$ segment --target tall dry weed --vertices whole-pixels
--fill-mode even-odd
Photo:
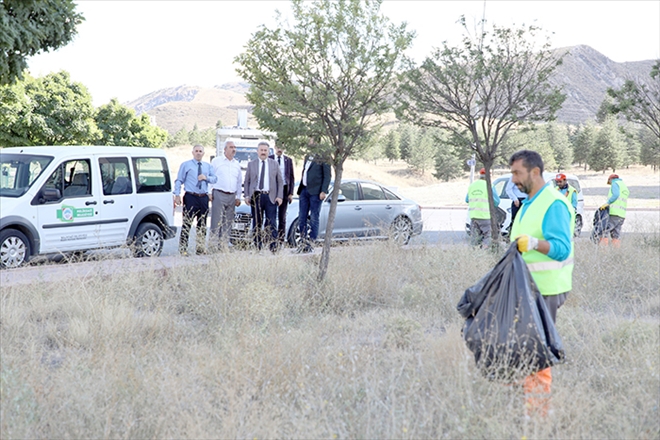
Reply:
[[[553,414],[546,420],[525,419],[520,388],[486,381],[478,372],[461,336],[462,321],[455,308],[462,293],[496,263],[496,255],[461,245],[400,249],[388,243],[335,247],[326,282],[316,283],[316,259],[250,255],[244,252],[215,255],[205,263],[141,272],[123,271],[110,276],[73,277],[55,285],[39,283],[18,287],[3,287],[0,300],[0,438],[84,438],[490,438],[494,437],[595,438],[658,438],[659,359],[658,249],[630,239],[619,249],[601,249],[582,239],[576,249],[575,288],[558,314],[558,328],[567,350],[567,363],[554,368]]]

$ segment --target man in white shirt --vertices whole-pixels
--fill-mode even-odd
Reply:
[[[219,247],[228,246],[230,234],[235,213],[235,207],[239,206],[241,202],[241,196],[242,174],[240,165],[238,161],[234,159],[236,148],[235,144],[231,141],[225,141],[224,154],[214,159],[211,164],[217,177],[217,182],[211,186],[211,191],[208,198],[212,201],[211,218],[211,232],[210,239],[211,243]]]

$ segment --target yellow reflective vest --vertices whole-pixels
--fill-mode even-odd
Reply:
[[[488,199],[487,186],[486,181],[480,179],[473,182],[468,188],[468,205],[469,217],[472,219],[490,219],[490,215]]]
[[[615,201],[610,204],[609,209],[609,214],[623,218],[627,217],[626,216],[627,202],[629,195],[629,191],[626,185],[619,178],[611,182],[609,193],[608,196],[608,201],[612,196],[612,186],[616,183],[619,187],[619,197]]]
[[[555,295],[567,292],[572,289],[572,275],[574,264],[574,242],[571,237],[571,249],[568,258],[563,261],[557,261],[536,250],[523,253],[522,256],[539,290],[542,295]],[[530,203],[523,215],[518,214],[515,219],[511,231],[511,237],[517,237],[524,234],[535,237],[540,240],[545,240],[542,229],[543,220],[551,204],[559,200],[567,206],[571,217],[570,224],[570,236],[573,237],[575,221],[575,211],[563,195],[546,185]]]

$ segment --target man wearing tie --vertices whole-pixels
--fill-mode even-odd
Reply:
[[[313,243],[318,236],[319,224],[319,217],[321,205],[327,194],[331,177],[331,170],[329,164],[316,160],[313,156],[309,155],[305,160],[303,168],[302,178],[297,192],[299,196],[299,229],[301,237],[301,241],[298,252],[308,253],[313,251]],[[307,221],[308,215],[310,218],[310,226],[309,237],[307,237]]]
[[[192,152],[194,158],[181,164],[175,181],[174,196],[174,206],[181,205],[181,199],[180,195],[182,184],[186,190],[183,199],[183,220],[179,243],[179,250],[182,255],[187,255],[190,228],[194,219],[196,223],[196,254],[205,253],[206,227],[206,222],[208,211],[208,184],[216,183],[217,179],[210,164],[202,161],[204,154],[204,147],[200,145],[194,145]]]
[[[275,146],[275,155],[268,156],[277,161],[283,181],[283,193],[284,199],[282,204],[277,209],[277,220],[278,242],[283,245],[286,235],[286,216],[288,204],[292,202],[293,198],[294,184],[294,171],[292,159],[284,154],[284,149],[279,146]]]
[[[283,200],[283,183],[277,162],[268,157],[269,146],[268,142],[263,141],[258,144],[257,152],[258,158],[248,163],[243,186],[245,202],[251,207],[253,222],[253,235],[256,248],[261,250],[265,241],[269,246],[271,251],[277,252],[277,239],[276,218],[277,207],[281,205]]]

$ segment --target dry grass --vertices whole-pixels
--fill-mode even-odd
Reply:
[[[316,258],[296,258],[235,253],[215,256],[206,264],[163,271],[70,279],[55,286],[47,283],[3,288],[0,300],[0,438],[523,438],[659,438],[659,307],[658,241],[627,241],[621,249],[599,249],[584,241],[578,245],[574,292],[559,313],[558,326],[567,350],[568,362],[554,369],[553,413],[548,420],[524,419],[521,390],[489,382],[481,377],[459,333],[463,322],[454,308],[463,292],[495,263],[494,255],[460,245],[399,250],[386,243],[334,248],[327,281],[320,285],[314,281]]]

